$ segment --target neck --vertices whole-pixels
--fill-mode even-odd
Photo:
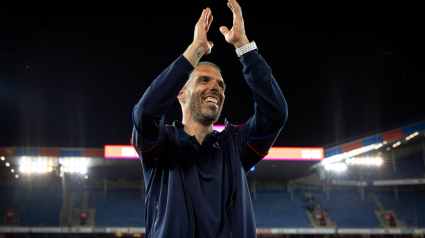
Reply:
[[[208,125],[205,125],[195,120],[194,118],[183,115],[183,119],[184,131],[191,136],[192,136],[193,134],[201,145],[203,141],[207,134],[212,133],[213,129],[213,125],[212,124]]]

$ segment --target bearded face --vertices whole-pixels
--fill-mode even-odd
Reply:
[[[221,114],[222,109],[223,105],[223,101],[218,93],[210,92],[206,92],[199,95],[194,93],[187,94],[187,101],[185,107],[190,116],[191,116],[198,121],[205,125],[214,124],[218,119]]]
[[[185,87],[184,91],[185,97],[184,108],[187,112],[189,116],[204,125],[210,125],[217,122],[222,110],[225,97],[224,95],[225,85],[218,70],[210,66],[198,66],[191,75],[191,79]]]

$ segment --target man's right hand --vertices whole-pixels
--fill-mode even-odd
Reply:
[[[207,40],[207,33],[211,25],[213,19],[210,8],[206,8],[208,9],[204,9],[200,18],[195,26],[194,38],[192,43],[184,53],[183,56],[195,67],[198,62],[202,56],[210,53],[213,46],[212,42]]]

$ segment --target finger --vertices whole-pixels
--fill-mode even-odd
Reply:
[[[229,31],[227,27],[223,26],[219,28],[221,29],[220,30],[223,35],[226,36]]]
[[[227,2],[227,6],[229,7],[233,14],[234,14],[234,11],[232,6],[230,2]]]
[[[205,17],[206,12],[205,9],[204,9],[198,22],[203,22],[203,21]]]
[[[209,46],[208,50],[203,54],[206,55],[207,55],[211,53],[213,45],[213,42],[212,41],[208,41],[208,46]]]
[[[210,14],[211,16],[211,11],[208,7],[206,10],[206,12],[204,20],[204,21],[205,26],[208,22]]]
[[[210,15],[209,20],[208,18],[208,23],[206,27],[206,32],[208,32],[210,27],[213,20],[213,15]]]
[[[237,1],[235,0],[229,0],[229,1],[235,9],[236,10],[241,10],[241,8]]]

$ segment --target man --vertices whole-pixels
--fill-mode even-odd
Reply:
[[[281,91],[265,61],[255,49],[255,43],[250,43],[245,33],[241,9],[236,0],[229,0],[228,5],[234,14],[233,26],[230,31],[225,27],[219,27],[227,42],[233,44],[241,56],[240,60],[244,66],[243,72],[248,85],[252,88],[256,104],[254,116],[242,125],[229,124],[225,119],[225,130],[221,132],[213,131],[213,125],[219,117],[224,103],[226,87],[218,67],[214,64],[206,62],[197,64],[202,56],[211,52],[214,43],[206,39],[213,17],[209,8],[205,9],[195,27],[194,39],[185,52],[156,78],[133,109],[133,133],[131,142],[142,160],[146,188],[145,205],[145,219],[146,237],[236,237],[241,238],[256,237],[256,226],[246,176],[249,170],[266,155],[287,119],[287,105]],[[182,108],[183,118],[182,123],[176,121],[171,125],[165,125],[164,113],[177,96]]]

